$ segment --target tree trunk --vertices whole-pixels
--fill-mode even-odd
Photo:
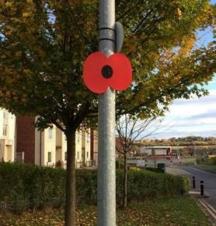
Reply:
[[[123,208],[126,208],[127,206],[127,201],[128,187],[127,188],[128,180],[128,174],[127,159],[127,153],[124,153],[124,170],[123,185],[123,189],[124,187],[123,194]]]
[[[65,215],[65,226],[75,226],[76,224],[75,214],[76,206],[76,184],[75,165],[75,131],[71,131],[66,134],[67,142],[67,163],[66,182],[66,189],[65,187],[66,192],[66,196]]]

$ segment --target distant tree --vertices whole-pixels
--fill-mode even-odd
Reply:
[[[65,133],[67,140],[67,168],[65,224],[68,226],[75,225],[75,131],[85,119],[88,123],[97,113],[97,96],[91,93],[84,87],[82,79],[82,69],[83,61],[89,53],[97,50],[98,0],[66,0],[62,1],[50,0],[0,0],[0,102],[1,106],[18,115],[27,115],[38,116],[37,127],[44,128],[54,124]],[[175,98],[189,98],[193,93],[199,96],[207,93],[202,86],[212,79],[215,68],[215,45],[212,41],[207,48],[194,48],[197,30],[213,25],[214,19],[215,7],[211,6],[208,0],[178,0],[166,1],[116,0],[117,19],[123,23],[125,28],[125,41],[124,52],[131,58],[134,71],[134,83],[126,92],[117,93],[116,110],[117,115],[126,114],[136,114],[144,118],[161,114]]]
[[[141,120],[140,119],[133,116],[134,115],[125,114],[118,120],[116,125],[117,135],[116,149],[123,158],[123,193],[122,206],[123,208],[127,207],[127,198],[128,200],[127,194],[128,188],[127,190],[128,184],[128,166],[127,161],[129,156],[131,155],[133,156],[136,150],[136,142],[138,139],[141,140],[151,135],[153,135],[158,131],[159,127],[155,122],[154,126],[153,124],[156,120],[156,118],[154,117]]]

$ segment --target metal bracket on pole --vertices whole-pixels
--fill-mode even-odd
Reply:
[[[120,52],[122,50],[124,39],[124,31],[123,26],[120,22],[116,22],[115,25],[115,52]]]

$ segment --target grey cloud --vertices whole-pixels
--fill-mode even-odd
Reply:
[[[199,119],[212,118],[216,118],[216,109],[212,109],[211,111],[196,115],[184,118],[187,119],[194,119],[192,120]]]
[[[189,100],[183,99],[176,99],[173,104],[174,106],[177,105],[177,106],[182,105],[193,105],[191,104],[195,105],[198,104],[196,105],[204,104],[204,105],[212,103],[212,104],[216,104],[216,95],[211,94],[211,95],[206,96],[198,98],[188,99]]]

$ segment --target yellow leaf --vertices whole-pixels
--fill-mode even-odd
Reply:
[[[29,12],[23,12],[22,16],[24,17],[28,17],[32,14]]]

